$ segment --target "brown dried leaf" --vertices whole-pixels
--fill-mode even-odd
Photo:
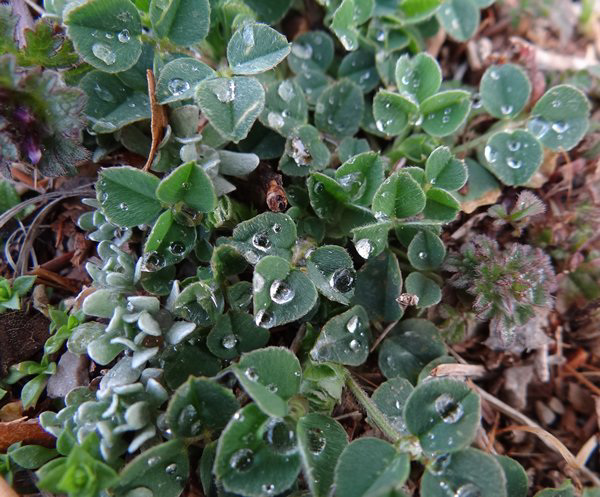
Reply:
[[[143,168],[144,171],[148,171],[153,162],[160,143],[163,137],[164,130],[168,123],[165,108],[157,102],[155,94],[155,82],[152,70],[148,69],[147,71],[148,91],[151,110],[151,136],[152,138],[151,147],[147,161]]]

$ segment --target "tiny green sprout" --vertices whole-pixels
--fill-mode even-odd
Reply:
[[[0,278],[0,313],[6,312],[8,310],[17,310],[21,309],[21,298],[25,296],[31,289],[35,281],[36,277],[34,276],[20,276],[11,281],[5,278]]]

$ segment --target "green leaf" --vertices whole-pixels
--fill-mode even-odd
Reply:
[[[233,231],[230,243],[242,254],[249,263],[255,264],[262,258],[268,255],[274,255],[287,258],[291,258],[291,248],[295,244],[297,236],[296,226],[293,220],[285,214],[279,213],[266,212],[238,224]]]
[[[379,81],[379,77],[375,65],[375,59],[373,51],[365,49],[359,49],[349,53],[342,59],[338,69],[338,79],[348,78],[361,87],[364,93],[368,93],[377,87]]]
[[[242,353],[257,349],[266,345],[269,339],[269,332],[263,328],[256,325],[252,316],[244,312],[231,310],[227,313],[218,317],[214,326],[207,336],[207,345],[210,351],[215,355],[223,359],[232,359],[238,356]]]
[[[331,362],[354,366],[358,366],[365,362],[368,356],[370,340],[369,321],[367,314],[361,306],[356,306],[336,316],[325,323],[310,354],[311,358],[317,362]]]
[[[454,191],[463,187],[467,180],[467,170],[464,161],[454,158],[449,148],[444,146],[436,148],[427,159],[425,167],[425,174],[428,182],[438,188],[450,191]]]
[[[179,437],[193,437],[201,435],[203,430],[220,430],[225,426],[229,418],[239,409],[239,405],[231,390],[223,387],[214,381],[204,378],[191,377],[177,389],[170,399],[166,414],[166,422],[175,435]]]
[[[498,132],[489,139],[484,150],[484,154],[488,168],[492,172],[506,185],[521,185],[527,183],[542,164],[543,158],[543,152],[541,144],[530,132],[522,130],[516,130],[511,133],[505,132]]]
[[[449,35],[456,40],[464,42],[474,36],[479,25],[480,17],[480,13],[479,8],[474,0],[446,0],[443,5],[437,12],[437,19]]]
[[[184,444],[179,438],[149,448],[129,462],[121,471],[119,475],[119,483],[115,491],[116,497],[124,497],[138,487],[144,487],[162,497],[179,497],[188,479],[189,471],[188,453]]]
[[[217,131],[226,139],[238,142],[247,136],[253,123],[263,110],[265,99],[265,93],[263,87],[254,77],[235,77],[233,78],[223,78],[207,79],[200,82],[196,92],[196,99],[203,112]]]
[[[395,79],[399,94],[405,92],[415,97],[419,103],[433,95],[439,90],[442,79],[441,69],[436,59],[427,53],[423,52],[418,54],[411,58],[407,55],[401,56],[396,63],[395,72]]]
[[[288,57],[287,62],[290,68],[294,73],[299,74],[305,73],[308,71],[325,72],[330,66],[333,61],[334,55],[334,46],[333,41],[330,35],[323,31],[310,31],[301,34],[294,39],[291,48],[291,52]]]
[[[390,444],[383,440],[370,437],[363,437],[350,443],[343,451],[338,461],[335,471],[335,480],[336,494],[346,497],[374,497],[384,495],[395,489],[400,490],[403,484],[410,474],[410,460],[408,454],[399,452]]]
[[[479,495],[487,497],[509,497],[506,492],[504,475],[501,467],[494,457],[482,451],[473,448],[469,448],[464,450],[443,456],[439,463],[431,465],[425,472],[421,480],[420,493],[423,497],[446,497],[450,495]]]
[[[156,189],[156,197],[162,202],[169,205],[173,205],[179,202],[183,202],[189,207],[199,212],[209,212],[215,209],[217,200],[212,181],[204,169],[195,162],[191,161],[178,167],[160,181],[160,183]]]
[[[243,0],[247,5],[251,7],[254,12],[256,12],[263,21],[270,24],[274,24],[282,18],[291,6],[293,0]]]
[[[406,378],[396,377],[388,380],[381,384],[372,394],[372,400],[384,415],[392,426],[400,433],[405,435],[409,434],[404,419],[403,410],[407,400],[414,389],[412,385]]]
[[[290,52],[291,47],[284,35],[265,24],[255,23],[249,23],[237,30],[230,39],[227,46],[227,59],[234,74],[247,75],[262,73],[278,65]]]
[[[80,86],[88,97],[85,109],[85,114],[91,123],[91,129],[97,133],[111,133],[129,124],[144,120],[150,119],[151,113],[147,94],[125,86],[117,76],[98,71],[92,71],[85,75],[80,82]]]
[[[32,28],[24,30],[25,42],[25,46],[18,50],[9,50],[17,56],[17,61],[19,65],[30,66],[40,65],[46,68],[57,67],[66,67],[78,63],[78,56],[73,50],[72,42],[63,35],[59,33],[55,33],[52,24],[43,19],[39,19]],[[5,54],[8,50],[2,52]]]
[[[144,248],[145,260],[152,262],[141,269],[153,272],[166,266],[177,264],[186,258],[195,246],[196,242],[196,230],[192,227],[185,226],[180,224],[175,221],[172,211],[168,210],[161,214],[154,224],[145,243]]]
[[[458,130],[464,123],[471,107],[470,96],[468,92],[461,90],[447,90],[428,97],[421,104],[420,108],[423,115],[422,128],[429,134],[436,137],[441,137],[449,135]]]
[[[241,385],[248,394],[256,403],[262,411],[271,416],[280,417],[286,416],[288,410],[287,401],[299,391],[301,380],[301,367],[297,358],[290,350],[283,347],[268,347],[244,354],[238,363],[231,367]]]
[[[575,497],[574,488],[570,480],[565,480],[561,486],[557,488],[551,488],[542,490],[536,493],[534,497]]]
[[[310,413],[298,420],[297,429],[298,443],[304,475],[313,496],[318,497],[328,497],[331,493],[331,488],[333,484],[335,467],[338,459],[344,448],[348,445],[346,432],[340,423],[328,416],[316,413]]]
[[[457,362],[452,356],[444,355],[436,358],[431,361],[425,365],[419,374],[417,384],[427,381],[431,378],[430,374],[436,367],[442,364],[453,364]]]
[[[21,297],[25,295],[30,291],[34,284],[37,276],[18,276],[13,280],[12,285],[12,289],[17,295]]]
[[[366,152],[353,156],[336,169],[335,174],[335,178],[348,193],[350,200],[355,204],[365,206],[370,206],[377,189],[383,180],[384,176],[384,164],[378,153],[372,152]]]
[[[426,205],[423,214],[427,219],[448,222],[455,219],[460,209],[460,204],[452,194],[439,188],[429,188],[426,193]]]
[[[383,252],[388,246],[388,233],[394,224],[390,221],[383,220],[376,223],[363,225],[352,229],[353,241],[356,251],[362,258],[367,259],[377,256]]]
[[[431,279],[418,272],[413,272],[406,277],[405,282],[405,291],[410,294],[417,296],[419,300],[417,306],[420,308],[426,308],[439,303],[442,295],[441,290],[437,283]]]
[[[256,264],[253,279],[253,287],[254,291],[253,300],[255,320],[256,324],[265,328],[270,328],[298,320],[307,314],[313,307],[317,300],[317,292],[313,283],[303,272],[292,268],[287,260],[276,256],[265,256]]]
[[[399,4],[399,8],[407,22],[415,23],[426,19],[436,12],[443,0],[401,0]]]
[[[289,176],[306,176],[313,170],[322,170],[328,165],[331,155],[327,146],[323,142],[317,129],[311,125],[302,125],[290,132],[286,141],[285,150],[286,155],[281,158],[279,165],[280,170],[285,174]]]
[[[388,336],[380,345],[378,362],[381,371],[387,379],[399,376],[408,379],[411,383],[416,384],[419,373],[424,366],[434,359],[444,354],[445,346],[436,327],[430,322],[423,319],[408,319],[402,321],[392,329]]]
[[[338,156],[342,163],[349,161],[353,157],[360,154],[370,151],[370,146],[366,139],[358,139],[350,137],[345,137],[340,143],[338,149]]]
[[[588,117],[590,109],[589,101],[581,91],[571,85],[559,85],[548,90],[538,101],[532,110],[530,119],[528,123],[528,129],[541,141],[543,145],[554,150],[569,150],[576,146],[586,133],[589,127]]]
[[[197,84],[205,79],[215,76],[215,72],[209,66],[202,62],[190,57],[183,57],[171,61],[162,68],[156,86],[156,95],[158,103],[163,105],[169,103],[193,98]]]
[[[24,385],[20,394],[23,407],[25,409],[35,406],[39,398],[45,389],[48,379],[48,375],[44,374],[40,374],[35,376]]]
[[[48,461],[57,457],[58,453],[55,449],[51,449],[37,445],[25,445],[27,446],[20,447],[10,451],[10,458],[18,465],[26,469],[37,469]]]
[[[497,461],[503,469],[506,480],[506,495],[512,497],[526,497],[528,492],[529,483],[527,474],[521,465],[513,459],[507,456],[499,455],[494,455]]]
[[[465,160],[468,171],[468,179],[464,189],[466,193],[462,193],[456,192],[455,195],[461,203],[461,208],[465,213],[471,213],[480,205],[493,204],[500,193],[500,184],[491,173],[480,164],[474,160],[468,158]],[[483,201],[483,204],[478,203]]]
[[[289,136],[292,131],[298,126],[305,124],[308,119],[308,108],[302,89],[297,82],[292,79],[275,82],[269,86],[266,92],[266,96],[265,107],[260,116],[260,119],[263,124],[285,137]]]
[[[315,124],[318,129],[335,137],[341,137],[353,135],[358,131],[364,108],[364,100],[362,91],[360,87],[348,79],[344,79],[327,87],[318,98],[315,111]]]
[[[129,166],[122,166],[102,169],[99,175],[99,180],[96,184],[97,198],[101,205],[103,213],[110,222],[122,227],[130,227],[151,224],[158,216],[162,208],[154,193],[160,181],[153,175]]]
[[[516,117],[525,107],[529,101],[532,88],[528,77],[524,70],[518,66],[513,64],[491,65],[483,75],[480,85],[481,102],[488,113],[495,117],[502,119],[507,119]]]
[[[402,172],[396,172],[383,182],[375,194],[373,201],[372,209],[378,217],[384,216],[400,218],[412,217],[418,214],[424,209],[426,197],[422,189],[419,185],[408,173]]]
[[[440,266],[444,259],[446,254],[446,249],[441,239],[434,233],[428,230],[421,230],[413,238],[409,245],[407,255],[412,266],[420,270],[429,270],[434,269]]]
[[[9,181],[4,179],[0,179],[0,213],[4,213],[11,208],[19,204],[21,200],[19,195],[13,185]]]
[[[373,102],[373,114],[376,126],[379,131],[388,135],[399,135],[403,133],[408,126],[410,121],[418,114],[418,107],[417,103],[410,94],[403,95],[386,90],[380,89],[375,96]]]
[[[467,385],[460,381],[446,378],[433,378],[418,385],[407,400],[404,410],[404,417],[408,431],[417,436],[423,449],[429,453],[442,452],[453,452],[467,447],[474,440],[476,431],[480,421],[480,403],[479,398]]]
[[[166,38],[176,45],[187,46],[195,44],[201,41],[208,35],[210,24],[210,0],[150,0],[150,18],[154,32],[161,38]]]
[[[403,313],[403,308],[395,299],[400,295],[402,287],[402,276],[396,256],[391,251],[387,250],[377,256],[368,260],[357,274],[355,292],[352,303],[363,306],[368,312],[370,319],[374,320],[393,321],[399,319]]]
[[[142,51],[142,44],[140,38],[142,27],[140,16],[134,5],[129,0],[85,0],[87,1],[70,3],[67,8],[64,21],[67,27],[67,34],[72,41],[76,51],[85,61],[103,72],[114,73],[128,69],[136,63]]]
[[[356,275],[353,266],[353,261],[345,249],[339,246],[333,245],[324,245],[312,251],[306,262],[307,272],[308,276],[322,294],[331,300],[348,305],[354,294],[354,287]]]
[[[277,418],[270,418],[261,412],[255,404],[249,404],[233,416],[218,441],[214,473],[225,489],[229,492],[250,497],[260,497],[280,494],[293,485],[300,470],[300,459],[297,448],[295,432],[287,421]]]
[[[355,0],[343,0],[333,14],[331,25],[331,29],[336,35],[345,49],[349,51],[355,50],[359,47],[358,40],[358,34],[355,21]]]

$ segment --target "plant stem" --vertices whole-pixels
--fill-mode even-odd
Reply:
[[[385,416],[361,387],[352,376],[350,372],[346,369],[346,384],[357,400],[365,410],[369,418],[384,435],[387,438],[394,443],[398,442],[402,437],[390,423]]]

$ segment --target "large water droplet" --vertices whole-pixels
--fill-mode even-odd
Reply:
[[[569,128],[569,126],[567,122],[563,121],[558,121],[552,124],[552,130],[557,133],[562,133],[566,132]]]
[[[186,250],[184,243],[178,241],[174,241],[170,243],[169,247],[169,251],[175,255],[178,256],[182,255]]]
[[[356,45],[355,40],[345,35],[341,35],[339,38],[342,44],[347,51],[351,51],[355,49]]]
[[[292,54],[301,59],[307,60],[311,58],[313,51],[311,44],[294,43],[291,50]]]
[[[282,305],[287,303],[291,301],[295,296],[295,292],[285,281],[281,280],[274,280],[271,285],[269,293],[271,298],[274,303]]]
[[[259,273],[255,272],[253,276],[253,290],[256,294],[262,291],[264,287],[265,281],[264,277]]]
[[[451,395],[447,393],[443,393],[435,399],[434,406],[436,411],[445,423],[451,424],[455,423],[461,419],[464,413],[464,409],[461,403],[455,401]]]
[[[272,244],[266,232],[258,232],[253,235],[252,240],[252,244],[255,248],[264,252],[271,248]]]
[[[126,43],[130,41],[130,33],[128,29],[124,29],[118,33],[117,37],[119,42],[124,43]]]
[[[344,293],[351,291],[354,286],[355,278],[355,271],[350,268],[342,268],[335,270],[329,281],[330,286],[335,290]]]
[[[307,433],[307,437],[308,447],[311,453],[318,456],[322,453],[326,446],[327,441],[324,435],[323,436],[323,431],[319,428],[310,428]]]
[[[266,328],[271,327],[274,320],[273,316],[265,310],[261,308],[257,313],[255,317],[255,325]]]
[[[509,150],[512,152],[515,152],[519,150],[521,146],[521,143],[517,141],[509,141],[507,145]]]
[[[165,471],[168,475],[174,475],[177,471],[177,464],[173,463],[166,466]]]
[[[169,81],[167,86],[170,93],[174,96],[179,96],[181,95],[190,89],[190,84],[186,81],[182,79],[178,78],[174,78]]]
[[[238,341],[235,335],[231,334],[222,338],[221,343],[223,347],[224,348],[228,350],[232,349],[236,346]]]
[[[352,339],[349,344],[349,347],[351,351],[356,352],[360,350],[361,346],[359,341],[355,339]]]
[[[179,425],[184,426],[188,426],[192,424],[197,418],[197,412],[194,406],[188,403],[181,411],[178,417],[178,421]]]
[[[434,475],[438,476],[442,474],[451,461],[451,454],[447,453],[446,454],[442,454],[438,456],[430,463],[428,467],[428,471]]]
[[[360,325],[360,321],[359,316],[355,315],[350,318],[346,324],[346,329],[349,333],[353,333],[357,330]]]
[[[488,163],[494,163],[497,159],[497,151],[494,149],[489,145],[487,145],[484,150],[484,155]]]
[[[247,448],[245,448],[237,451],[233,454],[230,460],[230,464],[231,468],[237,471],[242,472],[249,470],[252,465],[253,461],[254,455],[253,451]]]
[[[284,102],[289,102],[293,99],[295,95],[294,86],[290,80],[285,80],[279,84],[278,89],[278,94]]]
[[[355,200],[363,196],[366,190],[367,182],[364,178],[364,175],[360,172],[354,172],[342,176],[338,178],[338,181],[343,188],[348,192],[352,200]]]
[[[243,27],[242,32],[242,40],[245,46],[246,53],[250,51],[255,46],[254,31],[252,25],[248,24]]]
[[[219,101],[223,103],[227,103],[233,101],[235,97],[235,83],[233,79],[228,80],[221,80],[217,87],[214,90],[215,95]]]
[[[116,59],[116,55],[115,54],[110,47],[104,44],[100,43],[94,43],[92,46],[92,53],[99,59],[107,65],[111,65],[115,63]]]
[[[373,251],[373,247],[371,243],[368,239],[360,239],[355,245],[357,252],[362,258],[367,259],[368,259],[371,254]]]
[[[500,75],[496,70],[492,70],[490,73],[490,77],[494,80],[498,80],[500,79]]]
[[[513,111],[513,106],[511,105],[502,105],[500,110],[503,115],[508,115],[512,113]]]
[[[100,84],[96,84],[94,88],[94,90],[100,99],[101,99],[106,102],[111,103],[115,102],[115,99],[112,93],[99,85]]]
[[[250,381],[254,382],[258,381],[259,377],[257,373],[254,368],[248,367],[244,372],[245,377],[249,379]]]
[[[453,497],[480,497],[481,493],[480,489],[475,485],[471,483],[467,483],[459,487],[455,492]]]
[[[275,453],[284,455],[291,454],[297,450],[296,439],[295,433],[290,424],[280,418],[272,418],[266,423],[263,439]]]
[[[547,120],[546,120],[540,116],[536,116],[531,119],[528,126],[531,132],[538,138],[542,138],[550,129],[550,125]]]
[[[522,161],[514,158],[512,157],[508,157],[506,161],[506,162],[508,166],[509,167],[513,169],[518,169],[522,167]]]
[[[267,116],[268,123],[270,127],[277,129],[283,127],[285,123],[284,119],[282,115],[276,112],[269,112]]]

